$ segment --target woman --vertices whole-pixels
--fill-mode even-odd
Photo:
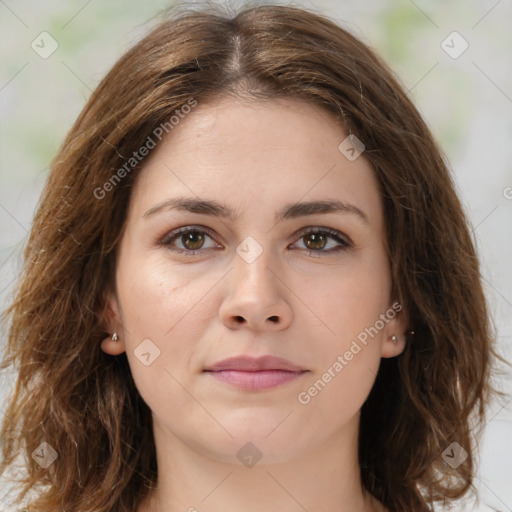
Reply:
[[[294,7],[261,5],[231,15],[216,7],[174,13],[125,54],[96,89],[56,156],[32,228],[16,298],[7,313],[11,321],[5,364],[19,368],[19,378],[3,424],[3,472],[25,453],[27,467],[20,499],[31,496],[26,509],[37,511],[324,511],[426,511],[464,495],[473,484],[476,435],[485,423],[495,350],[470,231],[441,152],[420,116],[387,66],[365,45],[331,21],[315,13]]]

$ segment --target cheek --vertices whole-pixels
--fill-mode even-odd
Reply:
[[[122,304],[125,324],[130,333],[140,336],[149,336],[150,334],[159,339],[165,337],[169,330],[183,318],[187,311],[192,307],[191,303],[197,302],[199,290],[201,284],[190,279],[186,272],[171,268],[164,262],[147,258],[139,261],[135,258],[127,261],[118,274],[118,288]]]
[[[319,429],[326,429],[334,431],[357,413],[369,394],[377,375],[381,357],[382,329],[375,335],[369,335],[367,330],[373,327],[388,307],[387,300],[386,275],[372,272],[368,268],[363,272],[344,273],[335,280],[331,279],[324,281],[324,293],[311,292],[305,301],[318,315],[323,322],[316,322],[318,335],[310,331],[317,357],[315,371],[300,390],[297,400],[304,412],[314,416]]]
[[[325,329],[317,348],[321,353],[317,372],[305,386],[299,402],[305,407],[315,411],[321,423],[344,422],[358,411],[366,399],[373,385],[381,361],[382,324],[381,315],[385,314],[389,307],[390,277],[386,256],[383,250],[375,251],[367,258],[354,258],[348,266],[323,281],[324,293],[318,294],[318,287],[310,295],[311,309],[319,312],[323,321],[331,330]]]
[[[318,332],[322,337],[325,345],[339,349],[365,329],[375,324],[381,314],[385,313],[389,306],[390,278],[385,257],[376,253],[373,258],[363,259],[356,256],[352,257],[336,267],[331,267],[328,273],[323,270],[301,284],[299,288],[295,288],[296,293],[307,308],[316,315],[311,317],[315,325],[319,325]]]
[[[146,263],[137,265],[136,260],[121,268],[118,274],[118,291],[122,310],[126,352],[135,382],[140,393],[151,407],[153,400],[161,400],[178,390],[177,383],[172,376],[182,383],[184,374],[190,371],[189,363],[208,318],[205,313],[206,303],[201,300],[205,293],[206,279],[191,279],[188,275],[159,262],[152,262],[147,259]]]

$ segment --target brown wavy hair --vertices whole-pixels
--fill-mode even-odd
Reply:
[[[142,147],[153,130],[194,98],[198,103],[228,95],[250,99],[297,98],[321,107],[338,118],[341,128],[359,138],[367,146],[364,155],[373,167],[384,205],[393,297],[405,307],[412,331],[401,356],[382,360],[376,382],[361,411],[359,458],[363,486],[392,512],[429,511],[474,489],[477,435],[485,425],[487,407],[494,394],[504,395],[490,383],[499,356],[485,300],[471,229],[457,196],[443,154],[397,78],[373,50],[321,13],[292,6],[247,4],[237,11],[211,4],[198,9],[181,5],[164,12],[165,16],[151,32],[124,54],[94,91],[53,160],[24,253],[24,262],[10,307],[3,314],[9,325],[3,368],[12,367],[19,374],[2,424],[2,475],[20,458],[24,473],[18,480],[20,502],[31,496],[27,509],[40,512],[134,512],[158,479],[151,413],[136,389],[125,354],[113,358],[100,350],[100,341],[108,335],[103,324],[106,290],[114,289],[116,250],[123,232],[130,195],[142,161],[100,198],[98,190]],[[58,451],[58,460],[45,470],[29,456],[44,440]],[[467,450],[468,458],[456,469],[445,463],[441,453],[454,441]]]

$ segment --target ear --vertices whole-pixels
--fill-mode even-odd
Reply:
[[[101,343],[101,349],[106,353],[110,355],[118,355],[126,351],[124,340],[124,331],[122,327],[117,298],[115,296],[112,292],[107,292],[105,305],[102,317],[102,324],[106,332],[110,333],[109,336],[105,337]],[[115,332],[117,335],[117,340],[113,340],[112,337]]]
[[[383,338],[381,350],[381,357],[386,358],[395,357],[402,353],[405,348],[406,340],[406,334],[408,322],[407,316],[403,309],[403,306],[396,300],[388,309],[385,316],[389,319],[383,331]]]

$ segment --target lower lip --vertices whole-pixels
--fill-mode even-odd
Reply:
[[[293,371],[276,370],[248,371],[226,370],[220,371],[212,371],[208,372],[215,378],[246,390],[255,391],[267,389],[275,387],[296,379],[306,373],[306,371],[291,372]]]

